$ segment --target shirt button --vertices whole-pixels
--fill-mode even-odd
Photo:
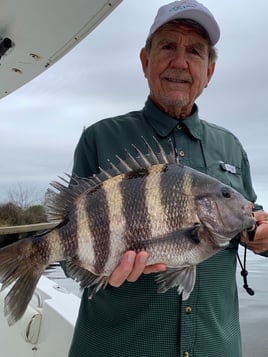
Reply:
[[[189,314],[192,312],[192,308],[189,306],[188,305],[185,309],[185,311],[188,315]]]
[[[182,149],[179,153],[180,156],[183,157],[185,156],[185,154],[183,150]]]
[[[177,129],[180,130],[182,129],[182,126],[181,125],[177,125]]]
[[[183,355],[183,357],[189,357],[189,355],[190,357],[189,352],[184,352]]]

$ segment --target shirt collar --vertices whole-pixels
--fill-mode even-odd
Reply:
[[[164,137],[170,135],[173,130],[181,123],[182,123],[187,127],[190,134],[197,139],[202,140],[202,127],[200,119],[198,113],[198,108],[196,104],[194,105],[193,112],[190,116],[183,120],[178,120],[168,115],[162,111],[154,104],[150,98],[148,98],[143,109],[144,114],[150,125],[152,126],[159,136]]]

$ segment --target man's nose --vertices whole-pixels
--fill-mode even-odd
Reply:
[[[178,68],[183,69],[187,69],[188,67],[188,63],[187,58],[185,53],[186,52],[181,49],[178,49],[174,52],[173,57],[171,61],[172,65],[172,66]]]

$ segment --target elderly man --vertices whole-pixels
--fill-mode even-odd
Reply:
[[[124,156],[125,148],[130,150],[133,143],[140,148],[146,150],[141,135],[153,146],[153,137],[157,138],[161,145],[166,149],[173,142],[180,162],[215,177],[238,190],[250,201],[255,202],[256,196],[252,186],[249,165],[246,154],[237,138],[227,130],[199,119],[196,99],[208,85],[214,72],[217,54],[214,46],[219,39],[220,33],[218,24],[208,9],[194,0],[174,1],[160,8],[148,36],[145,47],[141,50],[140,57],[144,74],[149,84],[150,94],[142,110],[103,120],[91,126],[83,133],[76,149],[73,173],[85,177],[97,172],[99,166],[105,167],[107,157]],[[148,256],[146,252],[137,253],[133,251],[126,252],[120,264],[111,275],[110,285],[96,294],[92,300],[88,299],[90,288],[84,291],[69,357],[241,357],[241,348],[236,277],[236,257],[239,241],[239,237],[224,250],[197,266],[197,275],[195,287],[189,299],[183,302],[176,289],[171,289],[164,294],[158,294],[154,273],[166,269],[162,263],[151,266],[145,266]],[[267,214],[255,203],[256,218],[259,222],[254,241],[249,243],[250,247],[257,252],[267,256],[268,242]],[[247,237],[243,242],[248,243]]]

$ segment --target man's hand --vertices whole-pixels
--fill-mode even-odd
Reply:
[[[249,241],[248,238],[242,237],[241,240],[244,243],[251,249],[256,253],[262,253],[268,250],[268,215],[266,212],[262,211],[257,211],[253,213],[257,223],[257,227],[254,239],[254,241]]]
[[[148,274],[167,270],[166,269],[166,265],[161,263],[152,265],[145,266],[148,259],[148,253],[144,251],[137,253],[133,251],[127,251],[123,256],[121,261],[117,268],[113,272],[110,277],[109,281],[110,285],[115,286],[113,287],[118,287],[124,283],[125,281],[134,282],[139,278],[141,274]]]

